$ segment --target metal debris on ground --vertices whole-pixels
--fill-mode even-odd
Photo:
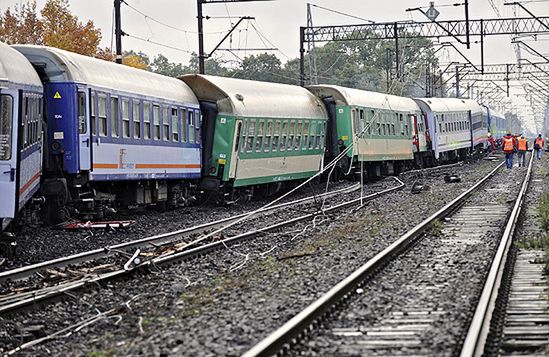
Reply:
[[[121,220],[119,221],[102,221],[94,222],[90,221],[84,222],[75,222],[65,223],[58,225],[58,228],[66,230],[87,229],[113,229],[126,228],[135,223],[135,220]]]
[[[445,175],[444,177],[444,181],[447,183],[456,183],[461,182],[461,178],[457,175],[452,174],[450,175]]]
[[[423,191],[425,187],[424,183],[416,181],[417,182],[414,182],[411,189],[411,193],[413,194],[417,194]]]

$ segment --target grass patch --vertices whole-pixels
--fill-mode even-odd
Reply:
[[[440,237],[445,226],[443,222],[439,219],[435,219],[431,224],[431,226],[429,230],[429,234],[434,236],[436,237]]]

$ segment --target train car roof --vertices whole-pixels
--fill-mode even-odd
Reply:
[[[0,42],[0,87],[4,84],[11,83],[24,85],[43,86],[38,75],[27,59],[20,53],[6,44]]]
[[[415,98],[416,101],[420,101],[424,103],[434,112],[450,112],[465,111],[478,112],[482,111],[481,107],[478,103],[474,101],[469,99],[455,98]]]
[[[177,79],[119,64],[86,56],[52,47],[27,45],[16,45],[15,48],[28,58],[31,63],[38,66],[42,66],[51,82],[74,82],[106,89],[113,89],[123,92],[132,93],[145,96],[167,99],[182,103],[198,104],[198,100],[189,87]]]
[[[403,112],[413,112],[421,110],[413,99],[393,95],[374,92],[332,85],[313,85],[306,88],[319,97],[333,97],[338,105],[354,105],[372,108],[386,109]]]
[[[489,107],[485,105],[482,106],[487,109],[492,117],[502,118],[505,119],[505,115],[500,112]]]
[[[306,89],[298,86],[213,76],[192,74],[180,77],[180,79],[189,85],[201,101],[212,101],[217,103],[218,111],[225,114],[238,116],[255,117],[290,118],[327,118],[327,112],[322,102]]]

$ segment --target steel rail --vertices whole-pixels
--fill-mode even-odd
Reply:
[[[242,357],[263,356],[269,356],[274,355],[287,348],[303,334],[317,323],[319,319],[334,308],[342,301],[351,295],[356,288],[361,286],[367,278],[379,268],[384,265],[408,247],[431,226],[432,222],[445,217],[463,204],[465,200],[490,179],[503,166],[503,162],[473,186],[409,231],[348,276],[315,301],[245,353]]]
[[[157,266],[168,264],[189,259],[209,253],[216,250],[225,248],[235,243],[252,238],[266,232],[275,230],[328,213],[343,209],[363,202],[367,202],[381,196],[403,188],[405,184],[394,176],[394,180],[398,182],[397,186],[377,192],[361,198],[358,198],[311,213],[310,213],[266,227],[248,232],[219,241],[213,242],[194,248],[182,251],[177,251],[165,254],[140,263],[130,270],[119,270],[87,277],[61,286],[57,289],[50,287],[25,294],[25,298],[18,300],[13,296],[10,296],[6,304],[0,304],[0,316],[9,313],[59,297],[68,293],[74,292],[83,288],[125,276],[148,267]]]
[[[481,295],[461,351],[460,356],[464,357],[479,356],[483,355],[484,349],[490,329],[490,324],[492,316],[496,306],[496,302],[498,295],[510,249],[513,239],[517,222],[521,212],[523,204],[529,184],[531,176],[534,159],[534,155],[532,152],[526,175],[511,213],[508,220],[502,237],[499,243],[498,248],[494,257]]]
[[[7,281],[14,281],[26,279],[38,272],[53,268],[61,268],[70,265],[100,259],[116,254],[122,250],[142,248],[148,246],[156,246],[173,242],[183,238],[194,233],[201,232],[206,229],[211,229],[216,228],[247,216],[250,213],[245,213],[225,218],[215,221],[175,231],[110,246],[96,249],[46,261],[6,271],[0,272],[0,283]],[[263,214],[287,207],[312,202],[318,199],[329,197],[344,193],[351,193],[361,188],[359,183],[349,187],[330,192],[320,194],[315,196],[311,196],[288,202],[279,204],[257,212]]]

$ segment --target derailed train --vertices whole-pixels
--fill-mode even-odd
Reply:
[[[283,184],[312,177],[326,164],[345,150],[346,156],[337,163],[341,175],[356,174],[361,164],[370,177],[396,173],[406,167],[430,165],[463,157],[486,148],[487,132],[499,140],[506,130],[505,117],[468,99],[444,98],[407,98],[330,85],[305,87],[199,75],[186,75],[175,79],[49,47],[21,45],[11,47],[0,43],[0,229],[4,228],[33,197],[43,197],[50,220],[59,221],[77,213],[88,218],[99,218],[118,207],[151,204],[176,206],[192,204],[197,192],[211,191],[221,194],[228,202],[256,194],[276,192]]]

